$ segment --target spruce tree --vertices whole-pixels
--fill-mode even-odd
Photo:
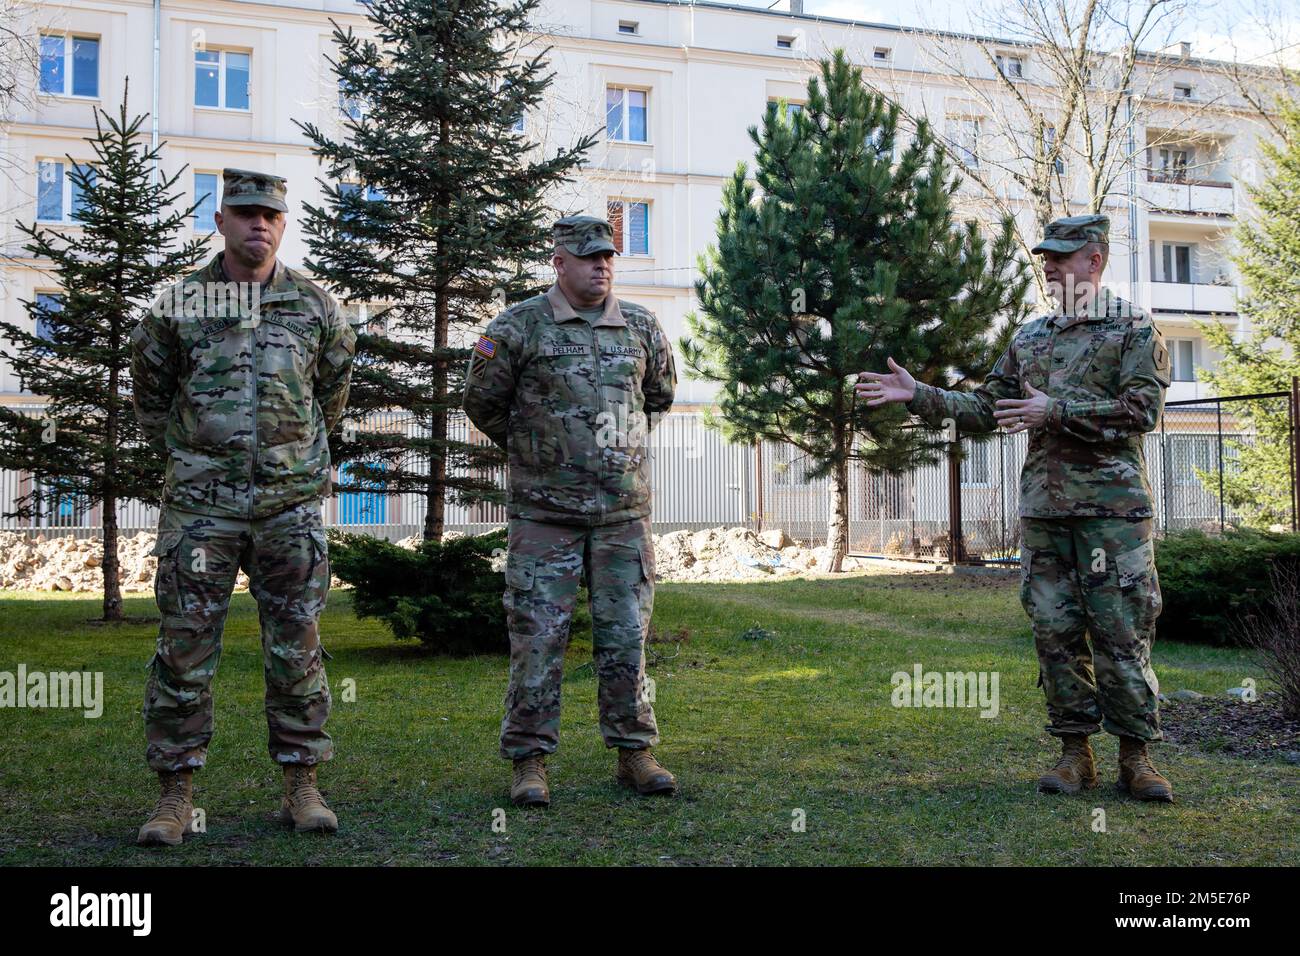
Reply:
[[[716,244],[702,258],[696,287],[701,314],[688,316],[689,335],[680,342],[690,373],[721,385],[719,416],[710,419],[731,441],[786,441],[808,456],[810,477],[831,476],[832,502],[828,540],[837,572],[848,547],[848,463],[858,459],[874,470],[897,471],[934,458],[936,442],[917,430],[900,429],[907,412],[900,408],[867,409],[852,393],[858,371],[882,369],[889,355],[925,382],[948,388],[982,380],[1023,315],[1023,297],[1029,278],[1014,254],[1014,234],[1008,220],[989,244],[973,222],[954,223],[952,196],[959,184],[923,121],[911,141],[897,149],[899,107],[864,87],[861,72],[838,51],[808,84],[807,105],[789,114],[773,105],[750,135],[756,147],[754,180],[743,162],[725,186]]]
[[[0,407],[0,467],[25,470],[34,476],[34,488],[18,500],[13,516],[31,518],[53,498],[69,496],[86,507],[103,504],[103,620],[122,619],[119,580],[117,507],[124,499],[158,501],[165,462],[146,443],[133,414],[129,371],[131,331],[162,285],[187,274],[205,253],[202,239],[177,240],[194,208],[177,205],[185,194],[174,187],[185,168],[154,181],[154,166],[163,144],[151,149],[144,114],[128,119],[126,90],[118,116],[95,110],[96,135],[87,138],[96,158],[80,167],[68,156],[68,174],[81,201],[69,216],[76,229],[17,223],[29,241],[23,247],[61,286],[61,308],[38,300],[24,302],[34,330],[0,321],[0,354],[9,362],[26,389],[46,400],[38,418]]]
[[[1278,104],[1278,128],[1282,134],[1281,142],[1261,141],[1260,147],[1267,173],[1260,185],[1246,187],[1256,207],[1255,214],[1241,220],[1235,232],[1239,250],[1234,258],[1246,290],[1237,308],[1250,320],[1251,333],[1238,342],[1230,329],[1215,321],[1199,324],[1210,345],[1223,354],[1217,368],[1201,375],[1221,396],[1291,390],[1292,377],[1300,374],[1300,101],[1283,97]],[[1248,525],[1265,528],[1275,525],[1291,527],[1291,427],[1285,398],[1271,401],[1238,402],[1225,405],[1244,430],[1255,433],[1251,440],[1227,442],[1239,461],[1223,475],[1225,503],[1242,512]],[[1218,493],[1218,473],[1205,485]]]
[[[550,256],[548,191],[576,170],[594,135],[545,157],[518,124],[541,100],[552,79],[544,50],[529,52],[529,18],[541,0],[375,0],[367,6],[375,41],[335,26],[336,56],[330,61],[348,111],[337,136],[313,124],[300,125],[326,169],[324,206],[307,206],[308,267],[346,302],[373,305],[376,330],[360,330],[348,420],[362,423],[369,414],[396,408],[409,415],[411,427],[400,430],[343,426],[333,440],[333,460],[348,463],[351,479],[339,487],[416,493],[426,500],[424,538],[441,540],[446,500],[500,500],[485,468],[503,460],[496,448],[472,445],[449,434],[448,422],[460,406],[469,330],[514,301],[540,291],[537,273]]]

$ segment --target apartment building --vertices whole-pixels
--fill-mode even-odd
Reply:
[[[842,47],[877,87],[893,90],[908,112],[929,116],[960,158],[976,168],[999,148],[988,104],[956,77],[936,68],[927,37],[909,29],[723,3],[677,0],[546,0],[538,18],[538,46],[547,46],[556,80],[545,104],[520,122],[544,148],[605,127],[579,179],[555,198],[559,211],[606,214],[614,224],[622,254],[617,266],[618,294],[654,309],[674,342],[686,332],[698,257],[713,242],[723,183],[754,152],[748,133],[772,101],[797,111],[819,59]],[[79,197],[68,175],[68,162],[86,163],[95,107],[115,112],[129,80],[131,113],[151,113],[166,172],[188,166],[181,182],[190,201],[203,200],[190,228],[198,235],[211,231],[223,166],[268,170],[288,178],[291,207],[322,201],[321,171],[294,119],[328,128],[359,105],[342,97],[327,63],[334,23],[366,32],[365,3],[352,0],[77,0],[36,7],[40,60],[31,107],[1,132],[1,148],[18,163],[14,182],[0,181],[0,314],[20,325],[28,321],[20,300],[61,294],[53,278],[25,253],[13,220],[69,225]],[[1217,360],[1194,323],[1213,319],[1243,333],[1229,233],[1249,202],[1243,187],[1257,178],[1259,125],[1226,83],[1220,63],[1196,59],[1186,48],[1143,96],[1142,120],[1131,127],[1137,162],[1105,204],[1116,224],[1107,281],[1156,316],[1175,358],[1170,401],[1206,397],[1196,372]],[[998,72],[1029,90],[1048,81],[1034,50],[995,40],[997,63],[973,81],[995,88]],[[677,410],[692,411],[712,400],[715,387],[682,376]],[[297,216],[291,214],[280,257],[299,268],[307,250]],[[39,401],[0,363],[0,401],[13,405]],[[1026,198],[1009,189],[1005,200],[1026,225],[1033,220]],[[964,186],[961,195],[976,214],[982,207],[978,190]]]

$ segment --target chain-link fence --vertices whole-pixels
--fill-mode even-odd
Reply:
[[[1241,524],[1297,531],[1296,397],[1287,391],[1167,403],[1159,429],[1144,436],[1144,452],[1158,533],[1190,527],[1214,531]],[[850,475],[849,523],[851,552],[905,558],[992,563],[1019,560],[1019,478],[1028,448],[1027,434],[962,436],[937,463],[898,474],[878,474],[854,465]],[[789,446],[764,445],[755,455],[758,480],[756,527],[781,528],[813,545],[825,543],[830,512],[829,480],[800,480],[803,462]]]

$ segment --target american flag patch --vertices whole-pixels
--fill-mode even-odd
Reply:
[[[490,358],[494,357],[496,346],[495,341],[486,336],[480,336],[475,345],[474,350],[486,358]]]

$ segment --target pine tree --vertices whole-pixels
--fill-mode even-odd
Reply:
[[[80,228],[64,229],[17,223],[29,241],[23,247],[40,264],[47,263],[62,290],[60,303],[23,301],[35,331],[0,321],[0,351],[28,390],[46,400],[40,417],[0,408],[0,467],[27,470],[34,478],[33,490],[19,499],[12,515],[29,519],[53,498],[69,497],[87,507],[103,503],[103,620],[122,619],[119,580],[117,506],[123,499],[157,501],[165,463],[146,443],[134,417],[130,386],[130,332],[161,286],[188,273],[205,252],[202,240],[176,241],[195,207],[177,206],[184,194],[174,188],[183,170],[154,180],[154,166],[162,147],[150,148],[143,114],[129,120],[125,90],[118,117],[95,110],[96,134],[88,139],[96,158],[80,167],[68,157],[68,174],[81,201],[69,218]]]
[[[1245,290],[1237,309],[1250,320],[1251,333],[1238,342],[1229,329],[1217,322],[1198,323],[1209,344],[1224,356],[1216,368],[1201,375],[1221,396],[1291,390],[1292,377],[1300,374],[1300,101],[1285,97],[1278,101],[1278,127],[1282,142],[1261,141],[1261,153],[1268,172],[1260,185],[1246,187],[1257,211],[1239,222],[1236,233],[1239,251],[1234,256]],[[1279,524],[1289,529],[1291,521],[1291,432],[1286,399],[1234,403],[1231,410],[1245,430],[1255,433],[1252,440],[1226,443],[1237,456],[1239,467],[1224,470],[1224,502],[1242,513],[1249,525],[1264,528]],[[1207,486],[1217,492],[1217,472]]]
[[[545,200],[550,189],[567,178],[596,140],[593,135],[546,158],[516,125],[540,101],[552,80],[543,51],[528,54],[529,18],[541,0],[374,0],[367,11],[378,42],[335,27],[336,58],[330,61],[348,112],[336,137],[311,124],[300,124],[327,172],[325,206],[307,206],[308,267],[348,303],[377,304],[376,331],[360,334],[348,417],[356,422],[377,411],[399,409],[409,414],[413,427],[402,431],[343,427],[331,451],[335,462],[347,461],[352,479],[340,487],[417,493],[426,500],[425,539],[441,539],[446,500],[500,500],[500,491],[484,476],[486,467],[502,462],[500,452],[453,438],[448,432],[449,417],[459,409],[468,354],[463,334],[512,302],[540,291],[537,268],[550,257],[549,227],[555,216]]]
[[[837,572],[848,547],[848,463],[857,459],[873,469],[896,471],[935,458],[935,443],[915,430],[899,429],[907,413],[900,408],[868,409],[853,396],[857,372],[882,368],[891,355],[923,382],[949,387],[983,378],[1021,318],[1028,277],[1015,255],[1012,227],[1007,220],[990,246],[973,222],[954,224],[951,198],[958,184],[924,121],[895,158],[899,108],[864,87],[861,72],[838,51],[808,84],[808,104],[787,115],[774,104],[750,135],[757,148],[753,182],[743,162],[724,189],[717,244],[702,257],[696,289],[702,316],[688,315],[689,336],[680,343],[690,372],[723,386],[714,423],[732,441],[770,440],[790,443],[808,456],[810,477],[831,476],[831,518],[828,536]]]

